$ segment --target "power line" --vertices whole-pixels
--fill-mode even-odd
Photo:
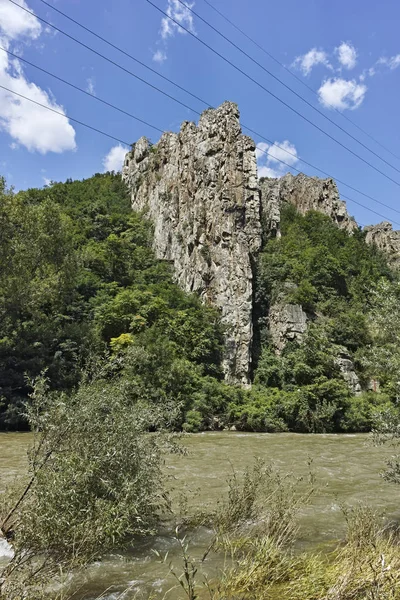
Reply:
[[[301,162],[321,173],[329,178],[333,179],[337,182],[345,186],[368,199],[369,199],[399,214],[400,214],[400,210],[398,210],[386,204],[370,195],[347,183],[335,176],[334,176],[304,159],[298,156],[294,153],[273,142],[261,134],[242,124],[242,127],[251,133],[256,135],[270,144],[275,146],[290,155],[296,158]],[[287,163],[282,163],[291,168],[295,168]],[[264,153],[266,152],[262,148],[258,148],[258,150]],[[275,156],[273,158],[278,161]]]
[[[179,23],[179,22],[169,15],[150,0],[145,0],[158,11],[173,22],[180,28],[185,31],[195,39],[214,53],[240,73],[282,104],[329,138],[336,142],[340,146],[343,148],[390,181],[400,187],[400,183],[395,180],[376,167],[371,163],[331,135],[279,97],[227,58],[220,53],[194,33]],[[12,2],[15,0],[8,0]]]
[[[54,113],[68,120],[68,119],[98,133],[123,144],[130,146],[129,142],[120,139],[81,121],[65,113],[63,113],[41,103],[6,87],[0,84],[0,88],[19,97]],[[354,203],[375,214],[387,220],[391,219],[353,199],[342,195],[347,200]],[[300,170],[290,165],[281,159],[276,158],[274,159],[301,174]],[[400,226],[398,222],[391,220],[392,223]],[[79,87],[73,86],[81,91],[82,91]],[[150,125],[156,129],[159,129],[154,126]],[[267,154],[267,151],[262,151]]]
[[[273,142],[258,132],[248,127],[242,123],[242,127],[270,144],[270,145],[274,145],[293,157],[302,162],[306,165],[328,177],[334,179],[341,184],[370,200],[385,207],[394,212],[400,213],[399,211],[366,193],[360,190],[316,166],[279,145]],[[53,77],[74,88],[80,91],[123,113],[146,124],[162,133],[164,131],[159,128],[155,127],[144,121],[134,116],[120,108],[113,105],[108,102],[88,93],[87,91],[82,89],[38,66],[7,51],[6,52],[23,61]],[[46,21],[34,15],[56,30],[70,38],[91,51],[103,57],[103,55],[94,50],[90,47],[73,37]],[[144,83],[154,89],[167,96],[174,101],[180,104],[183,104],[173,96],[166,94],[160,89],[141,78],[138,78]],[[79,23],[57,9],[62,15],[71,20],[94,35],[98,35]],[[136,76],[113,61],[111,61],[105,56],[104,59],[121,68],[129,74]],[[195,97],[194,94],[170,80],[167,80],[171,83],[191,95]],[[199,116],[202,114],[200,112],[189,106],[184,104],[184,106]],[[283,164],[300,172],[299,170],[284,162],[285,161],[279,161]],[[204,100],[199,99],[206,105],[210,106],[210,104]],[[270,153],[260,149],[264,153],[270,156],[272,155]],[[33,15],[35,14],[24,8],[25,11]],[[113,45],[117,49],[124,53],[124,51]],[[143,62],[143,66],[147,67]],[[161,76],[165,79],[168,78]],[[102,39],[101,36],[97,36]],[[368,207],[364,207],[368,210]],[[16,5],[22,7],[20,5]]]
[[[369,211],[378,216],[379,216],[392,223],[400,226],[400,223],[390,219],[384,215],[376,211],[349,197],[341,193],[342,198],[359,206]],[[278,158],[274,157],[275,160],[292,169],[297,171],[300,175],[301,171],[295,167]],[[267,154],[269,153],[266,150],[258,149]],[[392,208],[380,202],[379,203],[388,208]],[[394,211],[400,214],[400,211]],[[390,210],[395,210],[394,208]]]
[[[400,183],[390,177],[343,144],[304,116],[243,71],[206,43],[180,24],[154,4],[150,0],[146,0],[155,8],[200,42],[249,79],[262,89],[275,98],[310,124],[347,150],[366,164],[400,187]],[[157,91],[188,109],[199,115],[200,113],[181,101],[173,97],[169,94],[140,77],[134,73],[85,44],[76,38],[65,32],[31,11],[20,5],[14,0],[8,0],[13,4],[30,14],[54,29],[105,60],[149,86]],[[82,25],[83,28],[97,36],[98,35]],[[175,83],[173,83],[181,89],[185,89]],[[56,10],[64,15],[57,8]],[[121,52],[126,52],[118,48]],[[73,20],[76,23],[80,25],[77,21]],[[186,90],[186,93],[192,94]]]
[[[18,60],[23,62],[69,86],[104,104],[149,127],[161,133],[161,135],[165,131],[132,114],[120,108],[76,85],[43,68],[15,54],[1,46],[0,45],[0,49]]]
[[[219,30],[195,11],[182,0],[177,1],[221,37],[255,64],[265,72],[306,104],[333,125],[352,139],[387,165],[399,173],[400,173],[400,169],[396,167],[383,158],[373,150],[338,124],[323,112],[316,107],[306,99],[269,70]]]
[[[209,104],[200,97],[181,86],[137,58],[120,47],[111,42],[93,30],[84,25],[51,4],[50,4],[45,0],[39,0],[44,4],[81,28],[94,36],[114,49],[118,51],[166,81],[205,105]]]
[[[253,38],[249,35],[217,8],[208,0],[204,0],[202,1],[211,8],[233,27],[250,41],[265,54],[298,81],[302,85],[318,97],[318,92],[301,78],[294,72],[267,50]],[[385,150],[395,158],[400,160],[400,157],[398,156],[375,138],[364,129],[330,103],[326,103],[328,107],[332,108],[336,112],[373,141]]]
[[[76,123],[94,131],[123,144],[129,146],[131,143],[120,139],[105,132],[96,128],[77,119],[70,116],[65,113],[58,111],[50,107],[40,103],[19,93],[4,86],[0,84],[0,88],[34,104],[46,109],[62,117],[70,120]]]
[[[57,27],[51,23],[40,17],[33,12],[24,7],[13,0],[7,0],[19,8],[47,25],[63,35],[67,37],[96,55],[100,57],[143,83],[148,86],[181,105],[189,110],[193,111],[193,109],[188,105],[173,97],[169,94],[124,67],[82,42],[76,38]],[[199,114],[197,111],[194,111]]]

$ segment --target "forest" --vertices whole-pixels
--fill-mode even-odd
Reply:
[[[107,389],[123,382],[133,402],[145,402],[152,406],[174,406],[170,430],[187,432],[226,428],[253,431],[336,432],[369,431],[377,413],[395,410],[398,395],[397,364],[400,323],[398,304],[400,289],[398,275],[389,267],[385,257],[372,246],[366,244],[362,230],[351,235],[337,228],[326,216],[312,211],[303,217],[290,205],[283,210],[281,239],[266,239],[256,265],[255,330],[253,385],[249,390],[223,383],[221,364],[224,331],[217,310],[202,304],[196,295],[182,292],[174,282],[171,265],[156,259],[152,250],[152,228],[144,215],[132,212],[127,191],[118,174],[106,173],[81,181],[71,181],[15,193],[1,179],[0,200],[0,313],[1,317],[0,358],[0,425],[3,430],[28,428],[24,413],[36,378],[44,375],[51,391],[71,397],[100,376]],[[303,343],[289,342],[280,355],[274,351],[267,325],[269,308],[276,300],[301,305],[311,319]],[[350,355],[364,391],[358,395],[352,394],[340,371],[336,358],[343,349]],[[379,392],[368,389],[370,380],[379,380]]]

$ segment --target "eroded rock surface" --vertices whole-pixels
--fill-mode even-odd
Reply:
[[[293,341],[301,342],[307,329],[308,316],[304,311],[301,305],[278,302],[270,307],[268,320],[268,324],[273,346],[277,354],[281,354],[287,343]]]
[[[375,225],[365,227],[364,230],[366,233],[366,243],[377,245],[377,248],[386,254],[391,263],[396,266],[400,266],[400,231],[394,230],[392,224],[386,221]]]
[[[336,359],[336,364],[338,365],[343,377],[347,384],[351,392],[355,395],[361,394],[362,390],[360,383],[360,380],[355,370],[354,364],[346,348],[342,348],[338,355]]]
[[[341,200],[336,184],[333,179],[321,179],[317,177],[309,177],[303,174],[293,175],[289,173],[279,179],[265,178],[260,181],[263,221],[263,225],[268,235],[275,236],[280,236],[280,218],[281,208],[284,203],[292,204],[302,215],[311,210],[319,211],[330,217],[337,226],[350,232],[358,228],[354,219],[348,214],[345,202]]]
[[[185,290],[198,292],[203,300],[212,304],[220,309],[226,330],[224,369],[227,381],[245,384],[249,383],[252,335],[252,307],[253,285],[252,258],[259,250],[261,243],[260,197],[257,175],[255,145],[252,139],[242,134],[239,122],[239,112],[236,104],[226,102],[216,109],[209,109],[203,113],[197,126],[191,122],[184,122],[179,133],[165,133],[154,147],[144,138],[140,139],[126,157],[122,175],[131,190],[132,207],[136,210],[144,210],[154,225],[154,247],[158,258],[169,260],[173,263],[178,284]]]
[[[337,226],[349,232],[357,230],[357,224],[349,214],[333,180],[290,174],[278,179],[257,179],[255,143],[241,132],[238,108],[234,103],[226,102],[218,108],[204,111],[198,124],[183,122],[179,133],[164,133],[157,144],[152,146],[146,138],[141,138],[126,156],[122,177],[130,188],[133,209],[144,212],[154,225],[154,247],[157,257],[172,262],[177,282],[184,290],[198,293],[203,300],[219,308],[226,330],[223,366],[227,382],[248,384],[251,371],[253,292],[253,261],[261,246],[261,237],[280,236],[281,209],[284,204],[291,204],[302,214],[315,210],[329,216]],[[268,317],[269,329],[275,349],[279,354],[289,340],[302,341],[310,318],[300,305],[286,303],[282,297],[270,307]],[[386,222],[366,228],[366,239],[388,254],[393,262],[400,262],[400,232],[393,231],[391,224]],[[337,359],[343,375],[354,393],[358,392],[359,382],[349,356],[344,351]]]

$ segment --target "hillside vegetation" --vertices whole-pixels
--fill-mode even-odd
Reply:
[[[193,295],[182,292],[173,281],[172,266],[156,259],[151,248],[152,230],[144,216],[131,211],[128,195],[119,175],[109,173],[81,181],[70,181],[14,194],[1,179],[0,190],[0,395],[1,399],[0,426],[5,429],[26,427],[22,412],[32,390],[32,380],[44,372],[52,391],[70,394],[102,375],[103,391],[121,384],[130,402],[172,407],[170,429],[190,431],[230,426],[251,431],[369,431],[375,412],[393,410],[397,396],[397,340],[392,323],[399,294],[397,276],[389,268],[383,256],[365,243],[362,231],[350,236],[318,212],[303,217],[290,208],[284,210],[281,239],[268,240],[259,256],[257,268],[256,333],[254,384],[250,391],[222,383],[221,360],[223,332],[217,312]],[[279,357],[273,352],[266,325],[269,306],[278,299],[302,305],[312,320],[302,344],[290,343]],[[338,350],[344,347],[350,352],[365,390],[371,377],[381,381],[380,392],[352,396],[336,362]],[[390,353],[390,366],[385,358]]]

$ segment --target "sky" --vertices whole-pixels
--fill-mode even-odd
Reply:
[[[323,177],[317,168],[342,182],[337,185],[342,196],[347,198],[348,211],[363,225],[389,220],[400,230],[400,118],[399,114],[400,78],[400,40],[398,34],[400,3],[395,0],[336,0],[287,0],[282,3],[259,0],[198,0],[186,2],[196,15],[177,0],[150,0],[189,31],[185,32],[146,0],[46,0],[14,0],[35,15],[31,15],[8,0],[0,0],[0,46],[15,56],[0,50],[0,85],[57,111],[49,111],[0,88],[0,172],[16,190],[47,185],[70,178],[79,180],[100,171],[119,170],[128,146],[144,135],[156,143],[162,130],[178,131],[182,120],[198,121],[198,112],[229,99],[239,105],[242,125],[259,132],[252,136],[257,144],[258,176],[280,177],[289,170]],[[55,11],[55,7],[135,58],[136,62]],[[24,59],[87,91],[88,96],[26,63]],[[43,19],[108,58],[109,62],[37,18]],[[99,102],[99,98],[145,121],[146,125]],[[204,42],[237,66],[241,73],[207,48]],[[258,65],[219,35],[216,29],[254,59]],[[197,99],[159,77],[158,73],[194,94]],[[111,139],[72,120],[78,120],[117,139]],[[239,27],[255,44],[225,20],[213,7]],[[367,194],[368,198],[344,184]],[[176,97],[178,103],[164,94]],[[198,17],[203,17],[215,30]]]

